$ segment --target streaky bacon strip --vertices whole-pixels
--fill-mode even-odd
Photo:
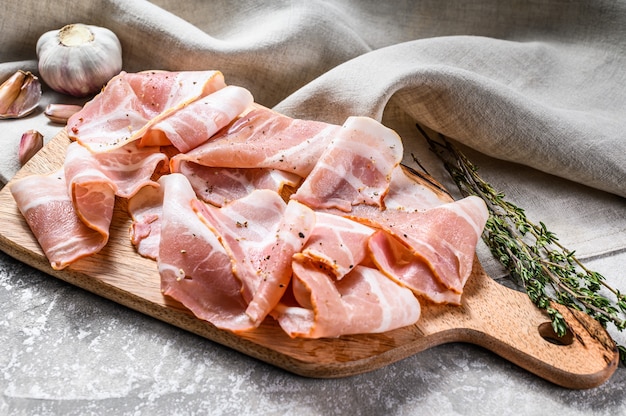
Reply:
[[[420,259],[425,260],[434,277],[447,289],[460,294],[471,272],[476,246],[488,217],[488,212],[483,200],[475,196],[469,196],[460,200],[447,203],[424,211],[408,212],[401,210],[388,210],[382,211],[363,205],[356,207],[349,216],[370,226],[384,230],[403,242]],[[400,279],[398,270],[394,279],[402,282],[410,287],[423,287],[424,283],[416,282],[411,285],[406,276]],[[394,261],[379,259],[375,263],[393,265]],[[384,253],[388,251],[382,248],[377,253]]]
[[[368,246],[373,260],[379,270],[398,283],[410,289],[417,295],[434,303],[441,304],[452,304],[459,305],[461,301],[461,294],[448,288],[443,285],[430,267],[429,262],[402,241],[385,231],[379,230],[368,241]]]
[[[393,169],[389,187],[389,191],[384,198],[384,205],[386,210],[403,210],[407,212],[423,211],[452,201],[450,196],[442,192],[415,180],[402,164]]]
[[[184,176],[179,174],[170,174],[160,178],[159,182],[163,189],[163,207],[161,222],[161,237],[157,264],[161,278],[162,293],[180,302],[199,318],[207,321],[219,328],[235,332],[246,331],[253,328],[254,324],[245,312],[247,304],[241,293],[242,284],[233,273],[230,257],[214,233],[200,219],[192,209],[192,203],[197,200],[192,188]]]
[[[403,153],[403,147],[400,137],[392,130],[369,117],[349,117],[320,158],[314,168],[292,197],[297,200],[315,209],[335,208],[349,213],[353,206],[363,203],[384,208],[383,200],[388,191],[393,171],[400,163]]]
[[[389,279],[376,269],[360,265],[356,267],[342,279],[337,281],[321,270],[315,262],[300,255],[295,255],[293,264],[294,276],[293,280],[294,296],[299,302],[295,305],[281,303],[274,310],[272,314],[286,333],[291,337],[313,338],[336,337],[343,335],[366,333],[381,333],[413,324],[418,321],[421,311],[419,302],[410,290],[402,287]]]
[[[196,147],[206,141],[221,129],[225,127],[253,103],[253,96],[247,89],[231,85],[220,89],[204,97],[198,99],[181,108],[177,111],[171,111],[164,115],[159,115],[158,120],[149,122],[141,129],[134,134],[142,138],[142,145],[157,142],[162,145],[170,143],[181,152],[186,152]]]
[[[132,220],[129,232],[131,242],[141,256],[157,260],[159,252],[161,228],[161,223],[163,200],[163,186],[144,186],[134,195],[128,199],[127,208],[129,214]]]
[[[157,186],[151,178],[161,163],[167,165],[168,157],[157,147],[138,148],[134,142],[106,153],[93,153],[83,146],[76,142],[71,142],[67,149],[64,166],[67,179],[70,185],[79,184],[93,184],[98,180],[109,183],[114,190],[116,195],[128,199],[146,185]]]
[[[294,119],[264,108],[259,108],[251,111],[242,116],[230,126],[214,136],[207,142],[188,152],[176,156],[171,159],[170,171],[179,171],[178,164],[185,160],[206,166],[240,168],[272,168],[296,174],[301,177],[307,176],[330,141],[339,130],[340,126],[317,121]]]
[[[206,96],[226,86],[223,74],[219,71],[214,70],[198,71],[169,71],[150,70],[134,73],[124,73],[125,77],[137,96],[142,99],[144,113],[151,120],[157,120],[161,117],[179,109],[199,98]]]
[[[183,161],[177,165],[178,172],[183,174],[187,177],[199,198],[204,201],[220,207],[230,202],[244,197],[257,189],[269,189],[281,194],[286,186],[296,187],[301,180],[298,175],[274,169],[258,168],[233,168],[211,167],[187,161]]]
[[[220,71],[171,72],[148,71],[134,74],[122,72],[68,121],[67,131],[73,141],[67,149],[64,169],[49,175],[32,176],[15,182],[10,188],[21,211],[54,269],[61,269],[80,258],[96,253],[107,243],[116,196],[127,199],[131,222],[130,239],[140,255],[157,260],[163,294],[182,303],[196,316],[222,329],[238,332],[253,330],[271,314],[290,336],[309,338],[332,337],[350,334],[383,332],[415,323],[421,314],[418,298],[440,303],[460,304],[463,288],[471,272],[477,242],[488,216],[484,202],[475,196],[452,202],[444,192],[412,180],[400,164],[403,154],[401,138],[392,130],[369,117],[351,117],[341,126],[315,121],[294,119],[254,105],[251,93],[242,87],[227,86]],[[287,203],[282,196],[284,186],[298,187]]]
[[[69,136],[93,152],[106,152],[142,138],[138,131],[143,133],[150,124],[156,123],[170,114],[198,99],[226,86],[222,74],[218,71],[187,71],[181,72],[147,71],[136,73],[128,73],[123,71],[108,82],[104,89],[68,120],[67,129]],[[163,144],[147,136],[142,145],[156,145]]]
[[[301,251],[302,255],[314,261],[337,279],[341,279],[358,265],[363,263],[368,256],[368,240],[375,230],[356,221],[337,215],[321,212],[316,212],[315,226],[306,244]]]
[[[265,277],[261,280],[252,300],[245,312],[259,325],[280,301],[289,284],[292,275],[291,260],[294,255],[299,252],[307,241],[316,219],[314,211],[304,205],[294,201],[289,201],[276,231],[271,245],[265,246],[262,259],[272,260],[269,264],[265,262],[260,274]]]
[[[117,187],[102,171],[99,163],[89,151],[76,142],[71,142],[67,149],[64,166],[64,174],[68,194],[71,200],[76,215],[89,227],[105,235],[109,233],[109,227],[112,219]]]
[[[10,190],[18,207],[50,263],[52,268],[56,270],[61,270],[80,259],[98,252],[107,244],[109,235],[107,223],[111,223],[114,199],[105,194],[100,202],[101,217],[94,228],[90,228],[77,214],[72,199],[68,193],[68,188],[63,169],[47,175],[31,175],[18,180],[12,184]]]
[[[276,305],[288,286],[291,276],[291,257],[301,250],[312,230],[315,219],[314,212],[309,208],[296,202],[286,204],[277,193],[269,190],[255,190],[250,195],[218,208],[197,201],[193,203],[193,207],[205,224],[217,234],[231,257],[234,272],[243,283],[243,296],[249,303],[246,312],[254,321],[258,325]]]

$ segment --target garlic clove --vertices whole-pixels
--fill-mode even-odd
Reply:
[[[35,155],[43,146],[43,135],[36,130],[28,130],[22,135],[19,146],[19,152],[18,156],[20,164],[23,165]]]
[[[116,35],[108,29],[101,27],[77,23],[65,26],[60,29],[46,32],[39,38],[36,47],[36,51],[39,61],[38,66],[40,75],[45,83],[55,91],[78,97],[84,97],[97,93],[110,79],[121,71],[122,65],[122,54],[121,45]]]
[[[64,104],[49,104],[45,109],[44,113],[52,122],[60,124],[66,124],[68,119],[74,114],[82,109],[82,106],[78,105]]]
[[[39,104],[42,93],[41,84],[36,76],[29,72],[18,70],[0,86],[0,119],[19,118],[26,116],[36,109]]]

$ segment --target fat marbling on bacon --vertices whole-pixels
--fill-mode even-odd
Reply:
[[[203,166],[238,168],[264,168],[275,169],[295,174],[303,178],[307,176],[316,164],[321,154],[339,130],[339,126],[318,121],[294,119],[265,108],[257,108],[245,114],[230,126],[190,152],[182,153],[172,158],[170,168],[173,173],[179,171],[179,165],[184,162],[193,162]]]
[[[54,270],[62,270],[81,258],[89,256],[101,250],[109,240],[109,226],[113,216],[114,200],[114,192],[106,186],[99,186],[95,189],[89,189],[83,197],[97,204],[97,210],[99,217],[96,223],[85,222],[85,216],[79,216],[74,208],[74,201],[68,192],[68,188],[63,169],[46,175],[33,175],[25,177],[11,185],[10,190],[18,207]]]
[[[237,332],[250,330],[256,326],[246,312],[247,304],[241,292],[242,283],[233,272],[231,257],[212,230],[205,226],[192,208],[192,202],[196,200],[196,195],[184,176],[178,174],[164,175],[159,181],[164,190],[162,207],[159,252],[157,259],[158,268],[161,279],[161,287],[164,294],[178,300],[199,318],[210,322],[219,328]]]
[[[384,208],[383,199],[388,192],[393,170],[400,164],[404,152],[400,137],[392,130],[369,117],[349,117],[319,158],[313,169],[293,196],[291,197],[316,209],[336,208],[349,213],[353,205],[366,204]]]
[[[108,82],[104,89],[68,120],[67,127],[68,135],[93,152],[106,152],[140,139],[141,146],[168,144],[163,134],[150,134],[150,128],[191,103],[221,89],[226,86],[222,73],[218,71],[186,71],[178,72],[156,71],[147,71],[136,73],[128,73],[123,71]]]
[[[335,337],[345,335],[365,333],[381,333],[413,324],[418,321],[421,313],[420,303],[410,290],[399,286],[376,269],[359,264],[338,282],[322,270],[313,262],[303,256],[295,256],[293,263],[293,280],[294,294],[297,304],[280,303],[275,309],[273,315],[285,332],[292,337],[312,338]]]
[[[181,161],[177,166],[177,171],[187,177],[199,198],[206,202],[216,206],[222,206],[230,202],[243,197],[258,189],[265,189],[272,190],[280,194],[287,192],[285,188],[295,188],[301,181],[300,177],[292,173],[270,168],[232,168],[205,166],[193,162]]]
[[[43,179],[50,189],[31,191],[40,177],[27,178],[12,185],[14,198],[54,267],[65,267],[79,258],[99,251],[106,243],[115,197],[126,198],[132,223],[129,237],[140,255],[156,260],[164,294],[182,303],[195,315],[222,329],[238,332],[253,330],[270,316],[292,337],[319,338],[366,332],[382,332],[412,324],[419,320],[421,301],[458,304],[473,263],[476,244],[486,220],[485,204],[473,197],[454,202],[434,188],[413,180],[400,164],[403,153],[401,140],[395,132],[369,117],[351,117],[341,126],[315,121],[294,119],[255,105],[251,94],[243,88],[226,85],[220,71],[178,72],[148,71],[136,74],[122,73],[67,123],[68,133],[75,142],[68,147],[65,168]],[[50,239],[52,225],[43,221],[61,208],[66,211],[59,239]],[[290,199],[283,189],[294,188]]]
[[[222,243],[231,256],[234,274],[243,282],[243,297],[250,303],[245,312],[254,320],[256,326],[260,324],[281,299],[291,279],[291,258],[302,249],[308,238],[315,222],[315,215],[313,210],[295,201],[285,202],[277,192],[269,190],[255,190],[250,194],[219,208],[208,205],[198,201],[194,201],[193,207],[205,224],[219,236]]]
[[[121,73],[110,81],[104,89],[68,121],[67,132],[74,141],[67,147],[64,164],[60,171],[45,175],[35,175],[15,181],[11,186],[13,196],[53,268],[62,269],[78,259],[99,252],[108,241],[115,197],[130,198],[146,185],[157,186],[151,177],[160,165],[166,164],[168,157],[156,146],[140,146],[141,140],[129,140],[131,132],[174,112],[193,101],[225,87],[222,74],[216,71],[179,72],[147,71],[137,74]],[[54,222],[45,221],[54,218]]]

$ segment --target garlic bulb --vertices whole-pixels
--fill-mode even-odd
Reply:
[[[39,72],[41,77],[46,84],[56,91],[78,97],[84,97],[98,92],[110,79],[121,71],[122,65],[122,56],[121,45],[116,35],[108,29],[101,27],[77,23],[65,26],[59,30],[48,31],[41,36],[37,43],[36,50],[39,61]]]

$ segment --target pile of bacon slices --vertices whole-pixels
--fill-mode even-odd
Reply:
[[[140,255],[156,260],[163,293],[179,301],[200,318],[219,328],[236,332],[253,330],[267,318],[276,320],[290,337],[314,338],[387,331],[415,323],[420,318],[420,302],[460,304],[463,288],[470,274],[476,245],[488,216],[483,200],[473,196],[454,202],[408,176],[400,163],[404,152],[401,139],[395,132],[368,117],[350,117],[341,125],[290,118],[255,104],[248,89],[226,84],[220,71],[148,72],[118,74],[95,98],[69,119],[66,128],[71,139],[62,169],[47,175],[33,175],[15,182],[10,189],[18,206],[54,269],[60,270],[83,257],[96,253],[107,244],[116,198],[126,198],[132,224],[129,239]]]

